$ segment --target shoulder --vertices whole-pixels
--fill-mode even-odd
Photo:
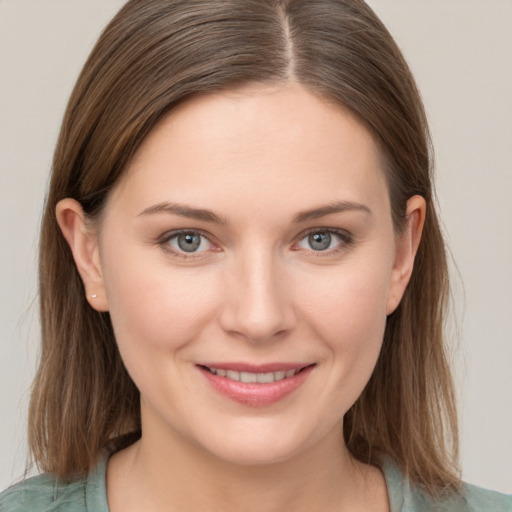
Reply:
[[[86,478],[66,482],[54,475],[46,473],[30,478],[9,488],[0,494],[0,512],[108,512],[108,508],[105,483],[106,467],[108,455],[104,454]]]
[[[437,498],[431,496],[405,478],[395,464],[388,459],[383,465],[383,471],[385,475],[392,512],[512,512],[512,495],[504,494],[465,483],[459,493]]]
[[[512,496],[474,486],[475,485],[464,484],[461,493],[442,498],[434,498],[413,487],[410,488],[407,498],[410,508],[406,508],[404,512],[428,512],[432,511],[441,512],[512,512]]]
[[[9,488],[0,494],[0,512],[55,512],[59,511],[80,512],[84,512],[87,510],[85,504],[85,480],[81,480],[70,483],[61,482],[56,476],[49,474],[43,474],[28,479]]]
[[[512,495],[481,488],[473,485],[466,484],[464,490],[464,496],[469,512],[478,512],[482,511],[489,512],[512,512]]]
[[[408,506],[403,509],[403,512],[497,512],[512,512],[512,496],[493,491],[464,483],[461,493],[442,498],[434,498],[426,494],[417,488],[411,487],[406,496],[406,501]]]

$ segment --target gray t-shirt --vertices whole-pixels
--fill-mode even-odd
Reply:
[[[109,512],[105,483],[107,456],[106,454],[87,478],[69,483],[60,482],[54,475],[44,474],[30,478],[8,489],[0,494],[0,512]],[[386,460],[382,467],[387,485],[391,512],[512,512],[512,496],[465,484],[461,495],[437,501],[413,486],[403,476],[395,464],[390,460]]]

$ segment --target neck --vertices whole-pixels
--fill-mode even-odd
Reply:
[[[107,472],[109,504],[112,512],[137,510],[195,512],[200,509],[205,512],[221,510],[228,512],[275,512],[285,510],[300,512],[315,510],[332,511],[355,510],[367,510],[362,503],[374,504],[368,510],[379,510],[375,500],[384,497],[387,504],[386,490],[381,488],[383,480],[378,470],[363,465],[353,460],[344,444],[341,423],[336,430],[323,438],[321,442],[284,460],[270,464],[242,465],[220,459],[184,439],[178,433],[170,433],[163,444],[161,437],[143,433],[141,440],[111,458]]]

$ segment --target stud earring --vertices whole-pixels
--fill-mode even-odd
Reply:
[[[92,298],[94,299],[97,298],[97,294],[92,294],[91,297]]]

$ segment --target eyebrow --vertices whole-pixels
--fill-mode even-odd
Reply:
[[[206,209],[195,208],[187,205],[166,201],[149,207],[142,211],[139,216],[156,214],[161,213],[167,213],[202,221],[223,225],[227,225],[228,221],[224,218],[219,216],[210,210]],[[321,218],[333,214],[346,212],[350,211],[363,212],[373,216],[371,210],[364,204],[347,201],[337,201],[324,206],[300,212],[293,217],[293,223],[299,224],[304,222]]]
[[[186,205],[172,202],[168,202],[166,201],[147,208],[140,213],[139,216],[161,213],[168,213],[188,218],[223,225],[228,224],[227,220],[219,216],[210,210],[194,208]]]
[[[294,216],[293,222],[300,223],[321,218],[328,215],[346,212],[363,212],[373,216],[373,214],[368,206],[363,204],[349,201],[337,201],[324,206],[300,212]]]

